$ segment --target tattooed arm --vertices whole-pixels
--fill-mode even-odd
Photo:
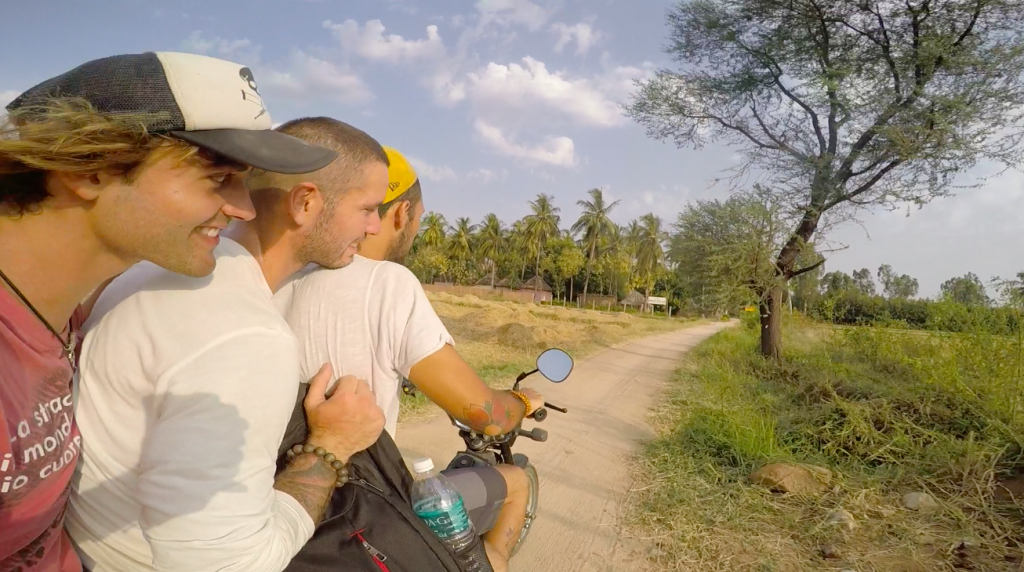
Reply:
[[[303,402],[309,428],[307,444],[322,448],[336,456],[336,460],[347,463],[352,455],[372,445],[382,432],[385,421],[383,412],[376,403],[374,395],[366,382],[351,375],[339,379],[331,392],[327,390],[334,373],[326,363],[312,380]],[[315,524],[321,523],[337,480],[337,472],[315,454],[301,454],[296,456],[276,478],[274,488],[292,497],[305,509]]]
[[[277,477],[275,481],[274,488],[292,497],[304,508],[316,526],[322,521],[334,490],[337,477],[336,472],[318,457],[312,454],[302,454],[295,457]]]
[[[487,386],[451,345],[444,345],[440,350],[416,363],[411,369],[409,379],[425,395],[453,416],[475,430],[488,435],[497,435],[510,432],[520,424],[525,414],[525,404],[507,391],[496,390]],[[525,390],[535,408],[539,406],[540,396],[536,392]]]

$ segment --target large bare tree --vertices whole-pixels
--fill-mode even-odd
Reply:
[[[669,12],[670,42],[667,51],[679,68],[660,70],[652,79],[641,82],[627,113],[646,128],[652,137],[695,149],[715,141],[738,147],[745,160],[735,175],[755,174],[795,212],[797,222],[775,261],[777,281],[761,294],[761,350],[766,356],[779,357],[781,342],[780,316],[785,282],[808,269],[797,267],[797,257],[827,216],[854,213],[857,209],[879,205],[924,204],[966,183],[959,176],[983,160],[1016,165],[1024,97],[1021,74],[1024,69],[1024,0],[693,0],[680,3]]]

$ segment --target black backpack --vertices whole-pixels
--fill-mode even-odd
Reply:
[[[312,538],[292,560],[284,572],[465,572],[453,551],[443,544],[412,510],[411,501],[412,476],[406,466],[398,447],[385,430],[374,445],[351,458],[349,468],[350,482],[334,492],[325,518],[318,526]],[[303,442],[308,434],[302,401],[309,386],[304,384],[300,389],[297,403],[279,452],[278,471],[284,467],[284,452],[294,444]]]

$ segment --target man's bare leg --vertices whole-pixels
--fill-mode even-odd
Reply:
[[[511,551],[515,545],[525,521],[529,492],[529,480],[525,472],[521,468],[510,465],[497,465],[496,469],[501,473],[506,482],[507,488],[507,496],[493,528],[483,536],[486,552],[495,572],[507,572]]]

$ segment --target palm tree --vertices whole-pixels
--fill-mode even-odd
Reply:
[[[604,239],[601,256],[604,256],[613,261],[627,250],[628,245],[623,226],[612,223],[610,228]],[[618,290],[618,280],[619,274],[614,264],[611,264],[612,272],[611,278],[612,286],[611,294],[616,297]]]
[[[428,247],[442,247],[446,241],[448,225],[445,217],[441,214],[433,212],[429,212],[424,217],[420,237],[424,245]]]
[[[594,263],[597,257],[599,245],[615,226],[608,216],[611,210],[619,204],[619,199],[606,205],[601,188],[594,188],[589,191],[591,201],[579,200],[576,204],[584,209],[580,217],[571,229],[573,233],[581,234],[581,245],[588,251],[588,258],[584,289],[584,304],[589,292],[589,284]]]
[[[506,244],[510,245],[510,250],[532,255],[532,245],[526,231],[526,218],[516,221],[508,230],[506,240]],[[524,281],[528,257],[524,256],[522,265],[520,269],[520,281]]]
[[[482,224],[480,225],[477,240],[478,255],[487,261],[491,271],[491,287],[495,287],[496,277],[497,257],[505,246],[506,242],[506,232],[503,224],[494,213],[490,213],[485,216]]]
[[[468,217],[461,217],[456,220],[455,226],[449,228],[450,234],[448,238],[448,255],[460,268],[472,255],[475,229],[475,225],[472,225]]]
[[[536,274],[541,275],[540,264],[541,257],[548,240],[558,236],[559,230],[560,217],[557,213],[561,211],[550,202],[553,197],[540,193],[535,200],[530,202],[531,214],[525,217],[525,233],[531,243],[531,252],[536,258]]]
[[[663,267],[665,257],[664,244],[668,239],[668,234],[662,227],[662,220],[651,213],[641,217],[637,228],[636,257],[637,272],[644,278],[646,294],[649,298],[653,280],[659,269]]]
[[[637,252],[637,246],[640,240],[641,230],[639,220],[635,219],[630,221],[627,225],[620,227],[620,231],[622,236],[622,246],[630,260],[630,272],[629,277],[631,282],[636,273],[637,267],[637,262],[636,258]]]

